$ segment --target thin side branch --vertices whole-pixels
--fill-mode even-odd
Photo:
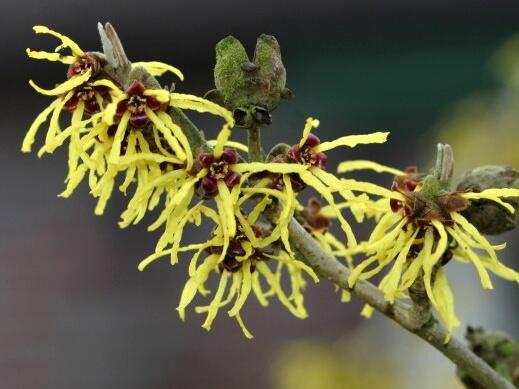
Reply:
[[[264,160],[264,154],[262,149],[261,140],[261,129],[258,127],[253,127],[248,129],[248,145],[249,149],[248,153],[250,162],[256,162]]]

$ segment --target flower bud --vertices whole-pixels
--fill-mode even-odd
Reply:
[[[515,228],[516,224],[517,209],[519,202],[519,198],[507,198],[503,200],[510,204],[516,208],[515,214],[512,214],[503,207],[495,202],[483,199],[471,200],[469,207],[461,213],[467,218],[471,224],[475,225],[481,233],[491,235],[496,235]],[[465,191],[480,192],[486,189],[493,188],[519,188],[519,172],[512,167],[487,165],[476,168],[465,173],[457,187],[457,191]]]
[[[203,153],[198,156],[198,159],[200,163],[203,168],[209,168],[210,166],[214,161],[214,157],[212,153]]]
[[[222,154],[221,157],[222,160],[229,164],[235,164],[238,162],[239,158],[239,156],[237,152],[233,149],[225,149]]]
[[[273,36],[263,34],[258,37],[253,60],[250,60],[241,42],[231,36],[222,39],[216,46],[216,64],[214,73],[216,89],[208,92],[205,97],[224,106],[233,112],[237,126],[248,128],[255,126],[264,126],[270,124],[271,120],[270,113],[280,104],[281,100],[291,96],[291,92],[286,87],[286,71],[282,62],[280,47],[277,41]]]
[[[311,148],[318,146],[320,143],[320,138],[315,135],[311,133],[310,133],[307,138],[305,142],[305,145]]]
[[[235,172],[231,172],[225,179],[225,184],[226,182],[227,187],[231,188],[238,184],[240,182],[241,176],[240,174]]]

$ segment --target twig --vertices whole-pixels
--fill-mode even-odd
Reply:
[[[247,129],[248,133],[248,153],[250,162],[256,162],[264,160],[264,154],[262,149],[261,140],[261,128],[255,126]]]

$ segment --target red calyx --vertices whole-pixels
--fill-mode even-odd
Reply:
[[[139,81],[136,80],[132,82],[132,83],[127,90],[126,93],[131,96],[134,95],[143,95],[141,94],[145,91],[145,87],[143,83]]]
[[[239,155],[238,154],[235,150],[231,149],[225,149],[222,154],[220,159],[224,161],[229,164],[235,164],[237,163],[239,159]]]
[[[317,146],[320,144],[320,140],[317,136],[313,134],[309,134],[308,138],[306,140],[304,145],[310,148],[312,148]]]
[[[216,180],[211,177],[206,176],[202,179],[201,186],[203,190],[205,195],[210,195],[215,194],[218,190],[217,184]]]
[[[241,176],[239,173],[233,172],[231,172],[226,176],[225,181],[227,187],[231,188],[238,184],[240,182]]]
[[[397,200],[398,199],[391,198],[390,200],[390,204],[391,210],[395,213],[399,211],[401,209],[402,205],[401,201]]]
[[[198,160],[202,167],[205,168],[209,168],[214,161],[214,157],[213,154],[207,153],[203,153],[198,156]]]
[[[147,101],[147,106],[152,110],[154,111],[160,108],[162,104],[155,96],[147,96],[146,103]]]
[[[149,121],[148,116],[144,113],[140,113],[142,114],[132,114],[130,117],[129,122],[132,126],[137,128],[141,128],[147,125]]]
[[[292,160],[292,161],[299,162],[301,158],[301,151],[298,144],[291,146],[287,152],[287,154],[288,158]]]
[[[313,155],[314,165],[315,166],[321,169],[326,169],[327,161],[327,155],[321,152],[320,152]]]
[[[73,110],[77,107],[79,100],[77,96],[75,95],[74,95],[66,101],[64,105],[64,108],[68,110]]]

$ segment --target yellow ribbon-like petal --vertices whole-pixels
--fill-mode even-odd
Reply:
[[[51,96],[55,96],[60,95],[69,91],[81,85],[90,79],[92,73],[92,69],[88,69],[85,73],[74,76],[66,81],[60,84],[56,87],[52,89],[44,89],[35,84],[32,80],[29,80],[29,84],[39,93],[45,95]]]
[[[376,132],[371,134],[359,135],[351,135],[342,137],[332,141],[321,143],[313,149],[317,152],[323,152],[340,146],[344,146],[352,148],[360,144],[386,143],[389,132]]]
[[[162,76],[165,72],[170,72],[174,74],[182,81],[184,80],[184,76],[182,72],[177,68],[171,65],[162,62],[156,61],[141,61],[139,62],[133,62],[132,65],[134,67],[141,66],[153,76],[156,77]]]
[[[312,130],[313,129],[319,127],[320,123],[319,120],[310,117],[306,119],[306,121],[305,126],[303,130],[303,134],[301,139],[299,143],[299,147],[303,146]]]
[[[33,30],[38,34],[42,33],[51,35],[57,38],[62,42],[60,46],[55,50],[57,51],[64,47],[68,47],[71,51],[74,56],[79,57],[86,55],[81,48],[77,44],[77,43],[72,40],[64,35],[52,30],[45,26],[38,25],[33,27]]]
[[[359,170],[372,170],[378,173],[387,173],[395,175],[402,175],[405,173],[400,170],[377,163],[372,161],[366,160],[354,160],[352,161],[345,161],[340,163],[337,168],[337,173],[344,173]]]
[[[44,51],[34,51],[26,48],[26,52],[29,57],[35,59],[43,59],[55,62],[59,62],[70,65],[76,62],[77,58],[73,56],[63,56],[59,53],[51,53]]]
[[[48,117],[60,103],[62,99],[58,99],[54,100],[54,101],[38,115],[31,125],[27,133],[24,138],[22,145],[21,151],[26,153],[31,151],[32,145],[34,143],[37,132],[41,126],[47,119]]]
[[[194,95],[174,93],[171,93],[170,105],[177,108],[182,109],[187,109],[194,110],[199,112],[206,113],[205,112],[220,116],[226,120],[226,121],[231,127],[234,126],[234,120],[231,112],[224,108],[208,100],[199,97]]]

